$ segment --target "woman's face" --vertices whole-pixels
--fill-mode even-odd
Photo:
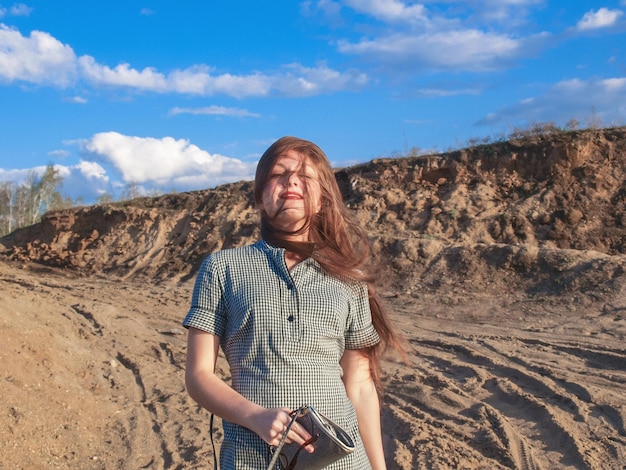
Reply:
[[[262,208],[275,226],[280,229],[289,232],[294,232],[304,227],[307,222],[308,211],[319,212],[321,205],[321,191],[317,171],[308,163],[308,159],[303,155],[291,149],[277,160],[263,189],[262,198]],[[307,233],[301,234],[305,238]]]

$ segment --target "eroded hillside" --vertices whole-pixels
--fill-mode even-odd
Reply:
[[[367,227],[392,289],[425,290],[460,285],[473,289],[522,289],[530,293],[590,292],[597,296],[617,288],[623,270],[622,255],[626,249],[625,209],[626,127],[547,134],[474,147],[443,154],[377,160],[337,171],[337,178],[355,217]],[[250,243],[257,237],[257,216],[252,200],[252,182],[239,182],[208,190],[136,199],[128,202],[56,211],[46,214],[41,223],[15,232],[1,240],[4,256],[10,260],[41,263],[85,275],[102,273],[122,277],[146,276],[158,281],[190,279],[205,255],[218,249]]]

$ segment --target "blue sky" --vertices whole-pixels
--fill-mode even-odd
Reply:
[[[252,177],[257,159],[272,141],[286,134],[313,140],[324,149],[335,166],[346,166],[383,156],[398,155],[415,148],[425,151],[444,151],[465,146],[469,139],[504,135],[535,122],[552,122],[562,126],[575,117],[584,126],[593,119],[610,126],[626,124],[626,0],[600,1],[494,0],[456,1],[342,0],[154,1],[150,0],[66,1],[35,0],[22,3],[0,3],[0,180],[20,181],[30,170],[41,171],[49,164],[55,164],[64,178],[63,195],[92,202],[103,192],[117,197],[129,183],[150,193],[201,189]]]

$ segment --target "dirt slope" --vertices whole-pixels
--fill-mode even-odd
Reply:
[[[626,469],[626,321],[624,197],[626,193],[626,128],[618,128],[536,136],[439,155],[379,160],[336,172],[354,216],[367,226],[380,257],[383,293],[412,348],[408,366],[390,357],[385,364],[384,437],[389,468],[408,469]],[[257,238],[257,217],[251,201],[251,183],[245,181],[208,190],[49,213],[40,224],[20,230],[0,240],[0,332],[3,337],[0,436],[4,448],[0,468],[181,468],[212,468],[212,455],[208,432],[208,416],[187,397],[183,384],[185,336],[179,325],[188,305],[192,279],[203,256],[217,249],[249,243]],[[220,361],[221,372],[228,379],[228,368]]]
[[[494,281],[496,272],[507,271],[507,285],[531,292],[578,289],[569,273],[580,279],[581,271],[598,270],[598,265],[589,266],[590,258],[595,258],[603,271],[616,269],[603,255],[620,255],[626,251],[626,232],[623,225],[626,193],[625,181],[626,128],[553,134],[476,147],[446,154],[394,159],[384,159],[338,171],[337,176],[356,218],[368,228],[394,285],[405,285],[408,277],[422,289],[438,279],[477,284],[477,288]],[[257,237],[257,215],[251,199],[251,182],[239,182],[209,190],[134,200],[123,203],[58,211],[47,214],[39,224],[18,231],[2,240],[4,255],[11,260],[34,261],[84,274],[105,273],[124,278],[140,276],[157,281],[189,279],[195,272],[202,257],[221,248],[249,243]],[[576,283],[600,284],[606,280],[585,277]]]

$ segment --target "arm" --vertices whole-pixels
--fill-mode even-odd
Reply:
[[[245,427],[256,433],[270,445],[278,445],[283,432],[290,420],[289,410],[283,409],[267,409],[248,400],[233,389],[214,373],[218,355],[220,337],[192,327],[188,332],[187,359],[186,364],[185,381],[188,393],[199,405],[222,418]],[[308,433],[294,426],[290,432],[288,442],[293,441],[300,444],[310,437]]]
[[[385,470],[386,466],[382,443],[380,415],[380,405],[378,395],[370,370],[369,358],[358,350],[345,350],[340,363],[343,370],[343,380],[347,393],[355,408],[362,440],[373,470]]]

